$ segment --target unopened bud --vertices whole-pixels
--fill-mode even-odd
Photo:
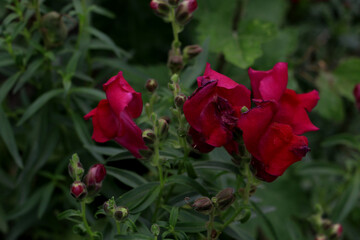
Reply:
[[[175,17],[178,24],[183,25],[184,25],[190,21],[192,17],[192,13],[197,9],[197,1],[195,0],[183,0],[179,5],[176,10]]]
[[[330,239],[332,240],[332,239],[336,240],[340,238],[342,235],[343,229],[341,224],[333,224],[330,229]]]
[[[150,5],[151,9],[152,8],[156,15],[161,16],[159,17],[164,17],[164,18],[168,17],[168,16],[170,12],[170,5],[169,5],[167,0],[151,0]]]
[[[219,192],[216,196],[218,208],[221,210],[224,210],[228,208],[235,200],[234,189],[232,188],[227,188]]]
[[[167,134],[168,134],[169,126],[168,122],[164,119],[161,118],[158,120],[159,134],[161,138],[166,138]]]
[[[118,206],[120,207],[116,207],[114,214],[114,218],[118,221],[123,221],[127,219],[129,213],[127,208],[125,207]]]
[[[160,228],[158,224],[153,224],[151,227],[151,232],[155,237],[156,235],[156,237],[160,235]]]
[[[76,181],[72,183],[70,190],[71,195],[76,199],[79,200],[81,200],[86,197],[87,193],[87,191],[86,187],[84,183],[80,181]]]
[[[179,55],[170,55],[169,57],[168,66],[170,69],[172,73],[179,73],[183,68],[184,67],[183,62],[183,57]]]
[[[241,109],[241,113],[245,113],[249,111],[249,109],[245,106],[244,105]]]
[[[206,215],[211,213],[211,212],[213,209],[213,204],[211,200],[207,197],[201,197],[197,199],[196,199],[192,206],[194,210],[201,213]]]
[[[142,134],[142,137],[146,145],[150,145],[154,144],[156,137],[154,131],[151,129],[145,129]]]
[[[321,224],[322,228],[326,230],[331,229],[329,228],[333,225],[332,224],[331,220],[327,219],[321,219]]]
[[[199,55],[202,51],[202,48],[198,45],[188,45],[190,46],[186,46],[183,51],[183,55],[185,59],[190,59],[194,58]]]
[[[104,201],[103,208],[106,214],[110,215],[110,214],[112,215],[116,207],[116,203],[114,197],[112,197],[112,198],[105,202]]]
[[[90,195],[94,195],[100,191],[102,185],[102,181],[103,181],[106,175],[106,170],[103,164],[94,164],[89,170],[87,174],[84,178],[84,181],[87,187],[89,194]]]
[[[71,160],[70,158],[70,162],[68,166],[68,172],[72,179],[74,180],[81,179],[84,173],[84,170],[82,165],[77,154],[73,154]]]
[[[187,99],[186,95],[182,94],[180,94],[176,96],[175,99],[175,103],[177,107],[182,108],[183,105]]]
[[[152,93],[157,89],[158,85],[157,81],[154,79],[148,79],[145,86],[148,91]]]
[[[67,36],[68,32],[68,30],[63,20],[63,16],[60,14],[54,11],[53,11],[46,14],[42,17],[42,23],[41,30],[43,34],[45,44],[49,47],[55,47],[59,46],[63,44]]]
[[[177,6],[180,0],[168,0],[169,4],[171,4],[173,6]]]

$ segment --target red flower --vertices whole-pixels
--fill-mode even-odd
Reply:
[[[87,175],[84,178],[86,185],[93,185],[97,183],[101,183],[104,179],[106,175],[106,170],[103,164],[94,164],[88,171]]]
[[[105,142],[113,139],[121,145],[128,149],[135,157],[140,158],[139,149],[147,149],[142,138],[142,130],[134,123],[133,119],[139,117],[142,111],[142,102],[141,93],[135,92],[131,86],[126,81],[122,75],[122,71],[117,74],[119,75],[114,76],[108,80],[108,82],[103,85],[107,98],[106,100],[101,100],[96,108],[92,110],[86,115],[83,117],[87,120],[92,117],[92,121],[94,129],[92,137],[96,142]]]
[[[246,87],[235,82],[229,78],[211,69],[209,64],[207,64],[204,75],[205,76],[197,77],[198,87],[185,103],[183,107],[185,116],[191,127],[189,134],[193,137],[195,148],[198,148],[200,151],[207,152],[211,151],[213,147],[220,147],[229,144],[233,141],[233,132],[237,124],[238,119],[241,114],[241,109],[243,106],[250,107],[250,92]]]
[[[360,111],[360,83],[358,84],[354,87],[353,93],[355,98],[355,99],[358,110]]]
[[[315,90],[309,93],[301,94],[296,94],[294,90],[286,89],[287,81],[287,63],[277,63],[272,70],[266,71],[256,71],[249,68],[249,73],[254,97],[254,101],[257,106],[241,116],[238,122],[238,126],[243,132],[243,139],[246,147],[252,155],[252,159],[251,164],[256,172],[256,176],[262,180],[270,182],[281,176],[286,169],[292,164],[302,159],[309,150],[307,138],[303,136],[297,136],[305,132],[319,129],[312,124],[307,114],[310,111],[315,107],[319,99],[318,92]]]

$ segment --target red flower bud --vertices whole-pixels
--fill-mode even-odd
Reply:
[[[179,5],[176,10],[175,16],[176,20],[179,24],[184,25],[190,21],[192,17],[192,13],[196,10],[198,5],[196,0],[183,0]]]
[[[86,187],[84,183],[80,181],[76,181],[72,183],[70,190],[71,195],[76,199],[80,200],[86,197],[87,193],[87,191]]]
[[[84,178],[84,181],[87,187],[89,194],[89,195],[93,195],[99,192],[101,188],[103,179],[105,178],[106,174],[106,170],[103,164],[94,164],[89,170],[87,174]]]
[[[330,233],[330,238],[333,239],[339,239],[342,235],[343,229],[341,224],[334,224],[331,226]]]
[[[152,93],[157,89],[158,85],[157,81],[154,79],[148,79],[145,86],[148,91]]]
[[[152,0],[150,3],[150,7],[154,10],[155,14],[161,17],[167,17],[170,11],[170,7],[168,3],[168,1],[164,0]]]
[[[360,111],[360,83],[356,85],[353,91],[354,97],[355,97],[356,105],[359,111]]]

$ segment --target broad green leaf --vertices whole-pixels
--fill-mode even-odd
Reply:
[[[4,99],[5,99],[7,95],[10,91],[11,89],[15,84],[21,74],[21,72],[17,72],[19,73],[14,74],[10,77],[1,85],[0,90],[0,103],[2,103]]]
[[[17,144],[15,138],[13,131],[13,129],[2,108],[0,104],[0,135],[8,149],[18,167],[23,168],[23,162],[18,150]]]
[[[132,214],[136,213],[140,213],[141,212],[147,208],[159,197],[160,191],[160,186],[158,186],[150,190],[147,196],[146,194],[146,196],[138,205],[131,208],[130,209],[130,210]]]
[[[181,175],[176,175],[169,177],[166,182],[168,184],[179,184],[187,186],[190,188],[195,190],[201,194],[205,196],[208,196],[208,191],[199,183],[193,179],[189,177]]]
[[[353,95],[353,90],[356,84],[360,83],[360,78],[359,80],[360,72],[360,58],[358,58],[352,57],[354,58],[350,58],[343,60],[335,70],[334,75],[337,79],[336,83],[335,81],[335,86],[339,91],[341,95],[352,101],[356,100],[355,99]]]
[[[103,16],[105,16],[109,18],[113,19],[117,16],[115,14],[108,10],[97,5],[91,5],[88,9],[88,10]]]
[[[338,93],[338,89],[335,85],[335,80],[334,76],[329,73],[323,73],[318,77],[317,83],[319,90],[320,99],[314,111],[318,112],[320,115],[328,120],[333,121],[338,123],[343,121],[345,115],[343,103],[341,97]]]
[[[36,99],[26,110],[22,117],[19,121],[17,125],[21,125],[27,120],[41,108],[50,100],[55,97],[63,93],[65,91],[62,89],[53,89],[55,90],[51,90],[45,93]]]
[[[96,101],[99,101],[106,98],[106,96],[104,92],[97,89],[88,88],[84,87],[78,87],[76,88],[72,88],[70,91],[70,93],[78,95],[86,96],[87,98],[91,98]]]
[[[15,93],[28,81],[33,77],[37,75],[36,73],[37,71],[42,65],[44,61],[43,57],[42,59],[38,59],[31,62],[24,73],[20,78],[13,91],[13,93]]]
[[[193,165],[195,169],[210,169],[226,171],[231,172],[236,174],[240,174],[239,171],[239,169],[234,165],[230,163],[221,162],[215,161],[197,161],[199,162],[195,162]]]
[[[279,26],[281,25],[286,17],[287,11],[286,12],[289,1],[287,0],[274,0],[270,1],[266,0],[249,0],[251,1],[246,1],[246,3],[244,11],[244,20],[250,20],[257,19],[270,22]]]
[[[263,211],[259,208],[255,202],[251,202],[251,204],[254,208],[256,212],[264,221],[266,225],[270,231],[274,240],[278,240],[279,238],[277,236],[275,228],[272,223]]]
[[[352,177],[345,190],[341,195],[332,213],[332,219],[336,222],[343,222],[344,220],[356,205],[358,203],[360,194],[360,171],[358,168],[354,176]]]
[[[54,182],[50,182],[45,188],[41,197],[41,201],[40,202],[38,211],[37,215],[40,220],[43,216],[50,202],[51,197],[55,188],[55,184]]]
[[[126,170],[116,168],[112,167],[107,167],[107,174],[114,177],[120,181],[121,182],[128,186],[135,188],[142,185],[142,184],[146,184],[147,182],[144,178],[133,172]]]

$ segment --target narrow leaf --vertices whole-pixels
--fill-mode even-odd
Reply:
[[[107,167],[107,174],[116,178],[117,179],[121,182],[131,187],[135,188],[139,186],[147,183],[147,182],[144,178],[133,172],[126,170],[116,168],[112,167]]]

